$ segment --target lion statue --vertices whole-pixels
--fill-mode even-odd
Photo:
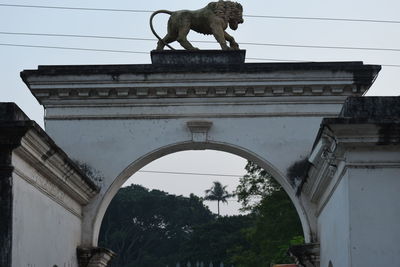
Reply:
[[[156,50],[163,50],[166,45],[173,50],[175,50],[168,44],[174,41],[178,41],[182,47],[188,50],[198,50],[198,48],[192,46],[192,44],[187,40],[187,36],[190,30],[193,30],[199,33],[206,34],[213,34],[215,38],[223,50],[238,50],[239,46],[235,39],[225,31],[228,26],[233,30],[237,29],[239,24],[244,22],[242,15],[243,11],[242,5],[235,2],[219,0],[218,2],[211,2],[205,7],[201,9],[193,11],[187,10],[181,10],[173,12],[166,10],[159,10],[154,12],[150,18],[150,27],[153,33],[159,39]],[[166,35],[163,39],[155,32],[152,21],[155,15],[160,13],[163,13],[171,15],[168,21],[168,30]],[[226,41],[228,41],[230,46],[227,45]]]

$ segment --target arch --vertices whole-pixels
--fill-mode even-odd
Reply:
[[[153,161],[166,155],[178,152],[192,150],[213,150],[231,153],[246,159],[252,161],[269,172],[283,188],[288,195],[296,209],[301,222],[304,236],[306,242],[310,242],[311,238],[311,225],[305,209],[300,199],[296,197],[295,192],[285,175],[283,174],[269,162],[262,157],[242,147],[235,145],[226,143],[216,142],[199,143],[190,141],[191,142],[182,142],[168,145],[152,151],[144,155],[127,166],[113,181],[113,182],[102,195],[102,198],[99,203],[92,222],[92,245],[97,246],[100,229],[102,221],[108,206],[118,191],[127,179],[146,165]]]

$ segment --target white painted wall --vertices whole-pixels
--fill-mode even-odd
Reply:
[[[82,120],[48,121],[46,130],[68,154],[71,158],[80,160],[87,163],[103,174],[106,178],[104,186],[109,186],[119,174],[133,162],[146,155],[163,147],[185,142],[191,142],[192,137],[186,123],[192,119],[154,119],[132,120]],[[240,147],[262,157],[272,165],[275,170],[280,172],[281,176],[286,176],[287,168],[302,157],[306,157],[310,150],[321,121],[320,117],[282,117],[280,118],[206,118],[205,120],[213,122],[213,125],[208,133],[208,141],[223,144]]]
[[[54,267],[54,265],[61,267],[78,267],[77,261],[76,250],[81,241],[81,228],[82,222],[80,217],[72,213],[57,202],[58,198],[54,196],[69,198],[63,195],[62,191],[49,181],[45,184],[40,184],[34,182],[45,178],[26,165],[19,159],[13,159],[13,165],[17,167],[19,172],[25,175],[20,175],[14,172],[13,177],[13,222],[12,267]],[[75,203],[76,207],[80,207],[79,203]],[[26,179],[32,179],[29,183]],[[39,189],[40,185],[44,186]]]
[[[332,262],[333,266],[342,267],[350,266],[350,252],[349,254],[350,246],[349,242],[350,236],[349,205],[349,189],[348,185],[349,183],[347,174],[345,174],[340,181],[328,202],[318,217],[318,231],[320,235],[320,253],[321,257],[320,262],[320,267],[328,267],[330,261]]]
[[[351,266],[375,267],[378,266],[400,266],[400,245],[399,247],[400,234],[400,168],[376,168],[353,168],[348,171],[349,175],[349,189],[351,193],[349,197],[350,210],[351,234],[350,246],[351,252]]]
[[[377,150],[372,149],[368,150],[363,149],[346,153],[347,166],[336,187],[332,190],[331,195],[318,217],[318,232],[320,236],[320,243],[321,267],[327,267],[331,260],[334,266],[353,267],[400,266],[400,246],[398,245],[400,238],[399,224],[400,220],[400,169],[398,163],[400,158],[398,153],[387,148],[387,154],[383,148]]]
[[[101,194],[87,211],[88,218],[95,218],[94,222],[89,223],[87,232],[96,229],[93,238],[95,243],[103,214],[113,196],[126,180],[135,172],[151,161],[170,153],[185,150],[204,148],[220,150],[232,153],[257,162],[263,167],[271,172],[284,187],[292,198],[301,218],[307,239],[310,231],[306,216],[286,177],[288,168],[295,162],[306,157],[311,149],[314,138],[318,130],[321,117],[275,117],[204,118],[213,123],[208,135],[208,144],[201,144],[193,142],[190,130],[185,126],[188,121],[198,118],[160,119],[117,119],[109,120],[105,119],[89,120],[51,120],[46,122],[46,130],[67,153],[72,158],[86,163],[92,167],[104,177]]]

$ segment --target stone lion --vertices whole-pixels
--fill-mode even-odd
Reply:
[[[174,41],[178,41],[182,47],[188,50],[198,50],[198,48],[192,46],[192,44],[187,40],[187,36],[190,30],[193,30],[199,33],[206,34],[213,34],[215,38],[223,50],[238,50],[239,46],[231,35],[230,35],[225,31],[228,25],[232,30],[236,30],[239,24],[244,22],[242,15],[243,11],[242,5],[235,2],[219,0],[218,2],[211,2],[205,7],[201,9],[193,11],[187,10],[181,10],[173,12],[166,10],[158,10],[153,13],[150,18],[150,26],[153,33],[159,40],[156,50],[163,50],[166,45],[173,50],[175,50],[168,44]],[[170,15],[168,23],[168,30],[166,35],[163,39],[155,32],[152,21],[155,15],[160,13],[165,13]],[[226,41],[228,41],[230,46],[226,45]]]

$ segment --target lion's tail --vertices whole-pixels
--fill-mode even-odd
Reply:
[[[176,50],[168,44],[163,41],[161,37],[157,34],[153,26],[153,19],[155,16],[156,15],[162,13],[170,15],[174,12],[167,10],[158,10],[154,12],[153,12],[151,16],[150,17],[150,26],[152,33],[156,36],[158,40],[162,42],[168,47],[172,50]]]

